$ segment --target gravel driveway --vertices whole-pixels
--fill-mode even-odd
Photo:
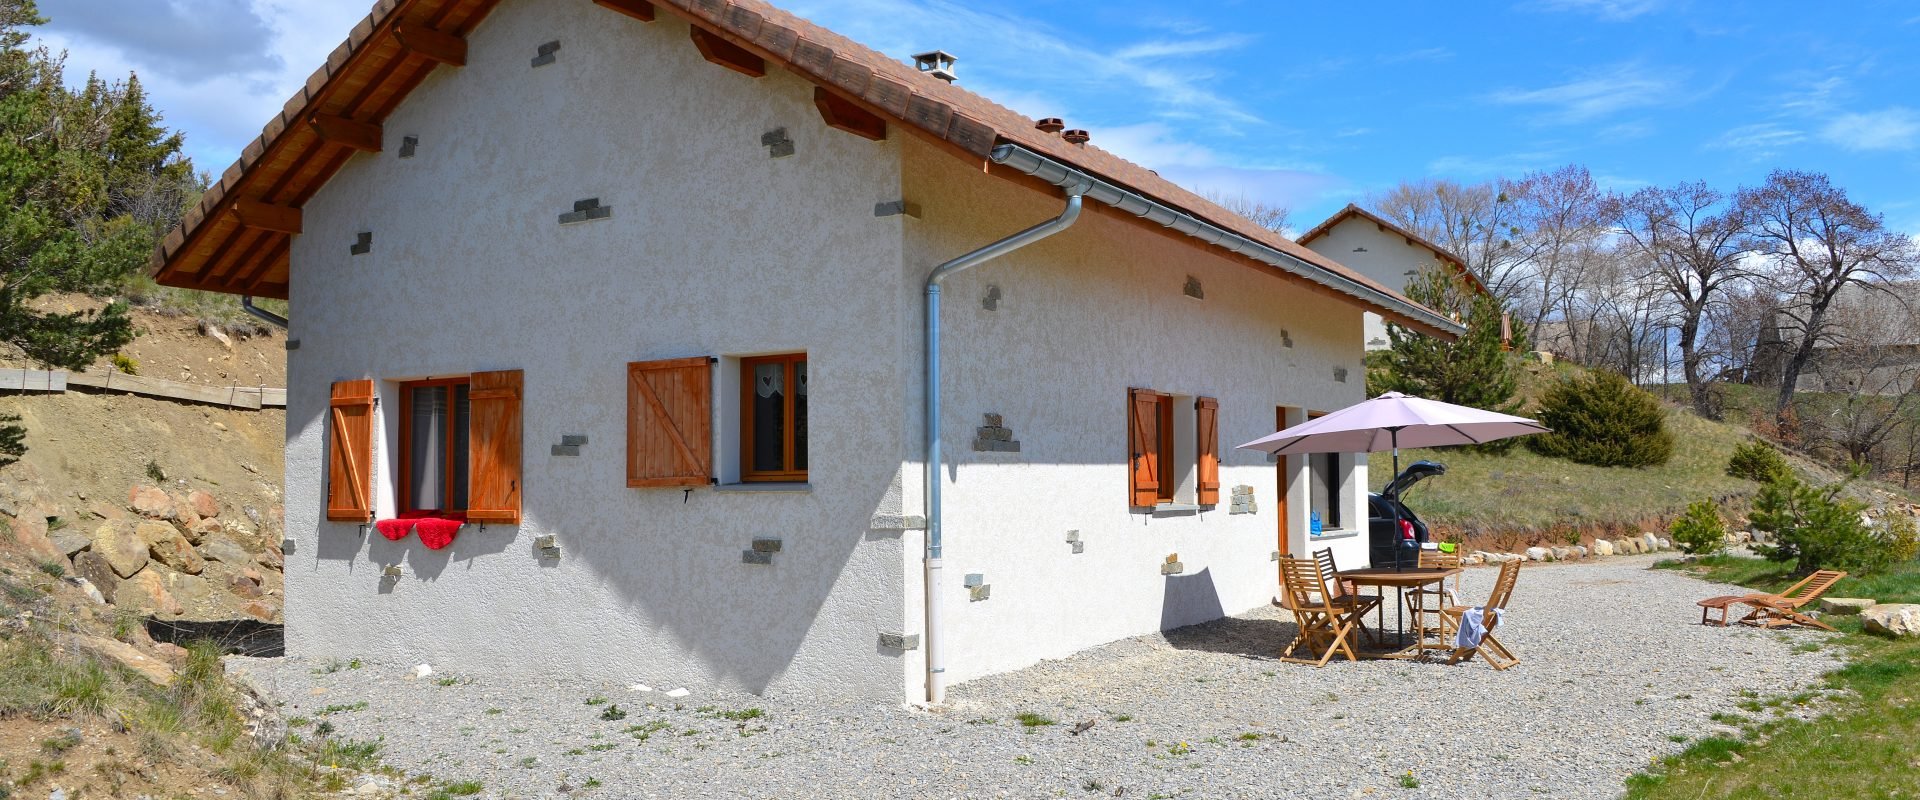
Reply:
[[[1335,662],[1322,670],[1273,658],[1293,632],[1291,617],[1270,609],[1110,645],[953,688],[949,709],[935,713],[877,705],[827,705],[743,696],[670,698],[621,686],[558,682],[535,686],[512,675],[463,674],[457,664],[437,664],[432,678],[413,679],[410,665],[369,663],[356,668],[296,659],[232,659],[233,669],[282,702],[285,715],[330,723],[338,737],[384,738],[387,763],[442,779],[480,781],[485,797],[1044,797],[1343,798],[1616,797],[1626,776],[1684,745],[1673,740],[1730,730],[1709,719],[1749,697],[1782,695],[1811,687],[1840,662],[1827,650],[1812,650],[1826,634],[1701,627],[1693,600],[1728,590],[1670,572],[1647,570],[1651,556],[1530,567],[1522,573],[1502,637],[1524,663],[1499,673],[1482,663]],[[1496,571],[1487,567],[1467,573],[1467,598],[1484,597]],[[1057,724],[1025,726],[1021,714],[1039,714]],[[627,713],[622,720],[604,720],[610,703]],[[1096,724],[1079,736],[1070,729],[1089,719]]]

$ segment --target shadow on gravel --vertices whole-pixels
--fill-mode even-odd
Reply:
[[[1297,627],[1293,622],[1273,619],[1245,619],[1226,617],[1217,620],[1162,632],[1163,637],[1175,649],[1221,653],[1262,660],[1276,660],[1280,651],[1297,633]]]

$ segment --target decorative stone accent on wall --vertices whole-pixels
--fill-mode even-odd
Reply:
[[[985,583],[983,573],[971,573],[966,575],[963,581],[963,586],[969,590],[971,603],[990,599],[990,585]]]
[[[876,203],[874,210],[874,217],[885,217],[902,215],[917,219],[921,218],[921,208],[918,204],[903,200],[892,201]]]
[[[769,149],[770,158],[781,158],[793,155],[795,151],[795,144],[788,136],[786,129],[782,127],[764,133],[761,139],[761,144]]]
[[[350,255],[361,255],[370,252],[372,237],[372,233],[363,231],[358,233],[356,237],[356,241],[350,245]]]
[[[985,452],[1020,452],[1020,443],[1013,439],[1013,432],[1003,424],[1003,417],[996,413],[985,413],[984,418],[986,424],[978,428],[976,438],[973,443],[973,450]]]
[[[583,434],[563,434],[560,444],[552,445],[550,452],[553,457],[576,457],[580,455],[580,448],[587,443],[587,436]]]
[[[420,137],[413,135],[407,135],[403,137],[401,146],[398,152],[398,158],[411,158],[415,156]]]
[[[383,567],[382,574],[383,579],[388,579],[397,580],[403,576],[403,571],[400,565],[396,564],[391,564]]]
[[[1066,542],[1070,544],[1072,554],[1080,554],[1084,552],[1084,542],[1081,540],[1080,531],[1076,530],[1069,530],[1066,536]]]
[[[747,564],[764,565],[771,565],[773,561],[773,554],[780,552],[782,547],[781,539],[772,537],[755,537],[752,542],[751,548],[742,552],[742,561]]]
[[[1290,336],[1290,332],[1283,328],[1281,332],[1282,345],[1286,348],[1293,348],[1293,342]]]
[[[557,52],[561,47],[561,43],[557,41],[551,41],[540,45],[537,49],[537,54],[531,61],[531,67],[538,68],[555,63],[557,59]]]
[[[1346,367],[1342,366],[1334,366],[1332,372],[1336,382],[1344,383],[1347,379],[1348,371]]]
[[[573,211],[558,215],[558,222],[563,225],[610,218],[611,206],[601,206],[598,198],[588,198],[574,202]]]
[[[1189,275],[1186,279],[1183,289],[1183,294],[1188,297],[1196,299],[1204,299],[1204,293],[1202,285],[1200,281],[1197,277]]]
[[[1165,562],[1161,566],[1161,575],[1174,575],[1184,573],[1184,565],[1179,559],[1177,553],[1167,555]]]
[[[535,546],[541,558],[558,560],[561,555],[561,549],[556,535],[547,534],[536,537]]]
[[[910,651],[918,649],[920,642],[920,634],[889,633],[885,632],[879,634],[879,647],[903,651]]]
[[[1002,297],[1001,289],[996,285],[989,285],[987,288],[982,300],[982,306],[984,310],[991,311],[996,311],[999,303]]]
[[[1281,559],[1282,555],[1280,551],[1276,550],[1271,552],[1270,557],[1270,561],[1277,562]]]
[[[773,563],[772,554],[760,552],[749,549],[742,551],[742,563],[753,565],[770,565]]]
[[[285,341],[285,349],[289,351],[299,350],[300,346],[300,339],[289,339]]]
[[[870,519],[870,530],[923,530],[927,528],[926,517],[919,515],[880,514],[875,514]]]
[[[1229,515],[1246,514],[1257,514],[1257,508],[1255,500],[1253,487],[1248,485],[1238,485],[1231,488],[1229,508]]]

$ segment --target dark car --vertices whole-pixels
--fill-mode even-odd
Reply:
[[[1426,478],[1445,474],[1444,464],[1422,460],[1405,467],[1381,492],[1369,494],[1369,528],[1371,565],[1375,567],[1415,566],[1419,549],[1430,540],[1427,526],[1401,500],[1413,485]],[[1396,511],[1399,524],[1395,531]]]

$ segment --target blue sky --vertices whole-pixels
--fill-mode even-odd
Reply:
[[[1405,179],[1441,177],[1472,181],[1578,162],[1615,190],[1701,179],[1727,189],[1761,180],[1774,167],[1824,171],[1900,230],[1920,234],[1920,3],[1885,0],[1815,6],[1804,3],[1659,0],[1527,0],[1505,3],[1086,2],[975,0],[777,0],[789,9],[899,58],[936,46],[957,54],[961,83],[1030,116],[1060,116],[1104,146],[1190,186],[1248,195],[1291,207],[1295,227],[1305,228],[1344,204]],[[185,130],[195,162],[216,174],[367,9],[366,0],[41,0],[47,44],[67,50],[75,80],[94,68],[108,75],[139,71],[170,123]]]

